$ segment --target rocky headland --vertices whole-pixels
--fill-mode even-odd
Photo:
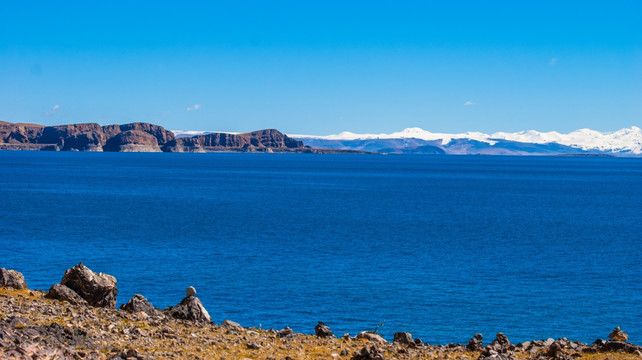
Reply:
[[[598,339],[591,345],[563,338],[529,341],[513,344],[500,332],[486,345],[482,334],[475,334],[467,344],[430,345],[406,332],[395,332],[393,341],[389,342],[374,331],[364,331],[354,336],[347,334],[336,336],[328,325],[320,321],[311,334],[297,333],[287,327],[280,330],[245,327],[228,319],[216,325],[196,294],[196,289],[188,286],[185,297],[178,305],[161,310],[154,307],[143,295],[137,294],[119,308],[115,308],[118,291],[116,278],[108,274],[96,273],[81,263],[66,271],[59,284],[52,285],[49,291],[29,290],[23,274],[13,270],[0,269],[0,359],[199,359],[263,359],[268,360],[323,359],[375,360],[394,359],[471,360],[512,360],[523,359],[546,360],[630,360],[642,358],[642,347],[629,343],[628,334],[618,327],[611,332],[608,340]]]
[[[140,122],[121,125],[110,125],[102,126],[96,123],[90,123],[47,126],[35,124],[0,122],[0,150],[83,151],[134,152],[261,152],[322,153],[364,153],[359,151],[317,149],[306,146],[300,141],[293,139],[274,129],[267,129],[242,134],[214,133],[184,138],[176,138],[173,133],[158,125]]]

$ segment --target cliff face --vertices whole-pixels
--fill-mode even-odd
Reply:
[[[122,125],[113,125],[101,126],[96,123],[73,124],[52,126],[45,126],[33,124],[16,124],[4,122],[0,122],[0,149],[52,150],[75,151],[161,151],[161,147],[174,140],[174,134],[160,126],[147,123],[134,123]]]
[[[215,133],[179,139],[175,138],[173,133],[160,126],[148,123],[133,123],[121,125],[111,125],[101,126],[96,123],[90,123],[48,126],[32,124],[19,124],[0,122],[0,149],[29,150],[95,151],[128,152],[198,152],[221,151],[254,152],[313,152],[310,148],[304,146],[303,142],[293,139],[274,129],[269,129],[241,134]]]
[[[301,141],[295,140],[274,129],[263,130],[241,134],[214,133],[196,136],[189,138],[179,138],[167,144],[164,150],[174,152],[196,152],[219,151],[269,152],[300,152],[306,148]]]

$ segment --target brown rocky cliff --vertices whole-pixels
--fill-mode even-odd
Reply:
[[[49,126],[0,122],[0,149],[90,151],[99,151],[156,152],[160,151],[173,152],[197,152],[220,151],[257,152],[310,152],[321,151],[304,146],[303,142],[291,138],[275,129],[268,129],[240,134],[217,133],[177,139],[172,132],[153,124],[140,122],[121,125],[108,125],[102,126],[96,123],[87,123]]]
[[[28,149],[43,149],[66,150],[93,151],[160,151],[160,147],[174,140],[174,134],[157,125],[146,123],[135,123],[120,125],[113,125],[101,126],[96,123],[89,123],[47,126],[32,124],[20,124],[0,122],[0,144],[10,144],[15,146],[3,148]],[[109,142],[107,148],[103,147]]]
[[[306,148],[302,142],[291,138],[275,129],[266,129],[242,134],[214,133],[186,138],[175,139],[166,146],[166,151],[238,151],[294,151]]]

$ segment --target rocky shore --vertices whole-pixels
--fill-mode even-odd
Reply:
[[[587,359],[614,360],[642,359],[642,347],[629,343],[628,334],[618,327],[611,332],[608,340],[597,340],[591,345],[563,338],[531,341],[514,344],[502,333],[497,334],[487,344],[482,334],[475,334],[467,344],[429,345],[405,332],[395,332],[393,341],[389,342],[374,331],[364,331],[354,336],[347,334],[336,336],[327,324],[321,322],[308,334],[296,333],[289,328],[279,330],[244,327],[230,320],[215,324],[196,294],[196,289],[188,286],[185,298],[176,306],[161,310],[156,308],[142,295],[137,294],[116,310],[117,280],[112,275],[93,272],[81,263],[65,272],[59,284],[52,285],[49,291],[30,290],[22,274],[12,270],[0,269],[0,359],[221,359],[263,359],[267,360],[324,359],[376,360],[391,359],[474,360],[515,360],[519,359],[560,360]]]

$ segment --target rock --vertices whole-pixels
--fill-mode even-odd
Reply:
[[[613,340],[616,341],[628,341],[628,334],[620,329],[620,328],[618,325],[608,337]]]
[[[186,289],[186,297],[194,296],[196,295],[196,291],[194,287],[191,286]]]
[[[496,350],[501,353],[504,353],[510,350],[511,346],[511,344],[507,337],[502,333],[501,332],[496,335],[496,339],[491,342],[490,347]]]
[[[135,294],[126,304],[121,305],[120,309],[132,313],[143,312],[151,316],[157,314],[157,310],[153,306],[145,297],[139,294]]]
[[[194,296],[185,297],[176,307],[170,308],[167,312],[168,316],[178,319],[189,320],[197,322],[211,322],[211,317],[198,298]]]
[[[27,289],[27,284],[24,277],[22,273],[14,270],[8,270],[4,268],[0,268],[0,287],[19,289]]]
[[[477,360],[516,360],[515,354],[507,352],[505,353],[501,353],[496,350],[491,346],[489,344],[480,355]]]
[[[393,334],[393,343],[398,343],[403,345],[416,346],[416,345],[411,334],[407,332],[398,332]]]
[[[356,335],[357,340],[358,339],[365,339],[368,341],[379,343],[383,344],[388,343],[384,338],[377,334],[371,332],[365,331],[363,331]]]
[[[262,346],[255,342],[251,342],[251,341],[246,344],[246,345],[248,349],[257,350],[261,348],[261,347]]]
[[[168,142],[164,148],[165,151],[180,152],[217,151],[223,151],[221,150],[252,152],[256,151],[267,152],[282,151],[301,150],[305,148],[303,142],[291,138],[274,129],[266,129],[243,134],[213,133],[186,138],[179,138],[172,141]]]
[[[474,335],[474,337],[470,339],[466,347],[467,350],[472,351],[482,351],[484,350],[484,346],[482,341],[483,337],[480,333]]]
[[[74,291],[68,287],[64,285],[59,284],[55,284],[51,286],[51,287],[45,297],[51,299],[66,301],[72,304],[77,305],[88,305],[88,303]]]
[[[585,349],[582,351],[586,353],[603,352],[618,352],[635,353],[635,351],[642,351],[642,346],[633,345],[627,342],[619,341],[606,341],[598,339],[592,344],[590,348]]]
[[[316,336],[325,338],[328,337],[334,337],[334,335],[330,328],[322,322],[320,320],[317,325],[315,327],[315,332]]]
[[[276,336],[280,338],[287,337],[294,334],[293,330],[290,328],[286,326],[285,328],[281,330],[276,333]]]
[[[566,358],[563,352],[562,346],[557,342],[555,342],[549,346],[544,353],[547,356],[551,357],[555,359],[564,359]]]
[[[235,322],[229,320],[225,320],[221,325],[221,326],[230,330],[239,331],[241,331],[245,329],[239,324]]]
[[[118,290],[116,286],[117,281],[115,277],[107,274],[93,272],[82,263],[81,263],[66,271],[62,279],[60,284],[68,287],[77,293],[81,297],[86,300],[89,305],[96,307],[100,307],[115,308]]]
[[[366,347],[363,348],[359,351],[354,353],[350,360],[385,360],[385,357],[383,351],[379,349],[375,346],[371,346],[370,348]]]

